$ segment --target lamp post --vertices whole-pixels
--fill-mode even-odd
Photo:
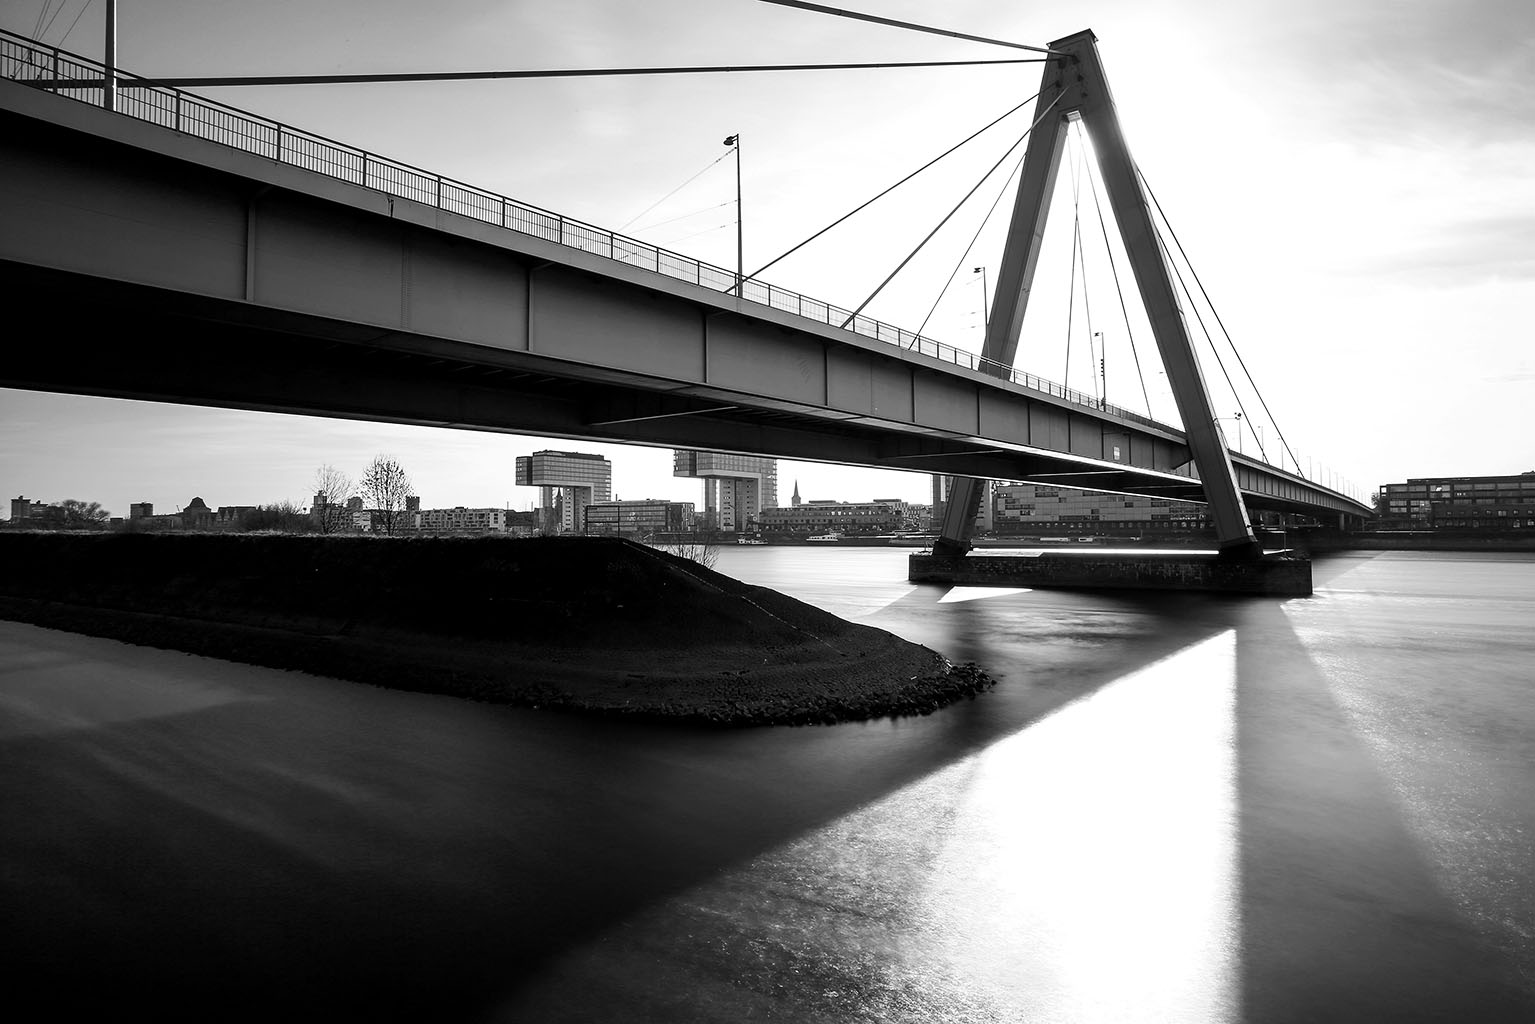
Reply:
[[[1230,421],[1235,422],[1238,436],[1238,448],[1239,454],[1243,454],[1242,447],[1242,442],[1241,421],[1244,415],[1239,411],[1232,417],[1217,417],[1215,421],[1220,422]]]
[[[116,7],[116,0],[107,0],[105,16],[104,67],[104,80],[103,107],[109,111],[115,111],[117,106],[116,101],[117,84],[116,75],[117,26]]]
[[[1100,407],[1106,409],[1106,344],[1103,331],[1098,331],[1093,334],[1098,340],[1098,346],[1101,392]]]
[[[982,266],[973,269],[973,273],[977,273],[981,275],[981,280],[983,292],[983,330],[989,333],[989,301],[987,293],[986,268]]]
[[[736,293],[739,298],[744,298],[743,225],[741,211],[741,160],[739,134],[733,134],[722,141],[725,146],[734,148],[736,160],[737,206],[737,245],[738,265],[736,277]]]

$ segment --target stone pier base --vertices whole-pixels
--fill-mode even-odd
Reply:
[[[1312,592],[1311,561],[1306,555],[1290,550],[1269,552],[1257,559],[1225,559],[1211,552],[1138,551],[1126,550],[1076,551],[1045,550],[994,555],[971,553],[959,558],[945,558],[927,554],[912,554],[909,563],[910,581],[977,586],[1018,586],[1048,588],[1137,589],[1198,591],[1279,596],[1309,596]]]

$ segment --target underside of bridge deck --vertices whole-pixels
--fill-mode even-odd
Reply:
[[[514,352],[490,352],[484,348],[211,299],[197,299],[121,282],[82,281],[77,275],[0,260],[0,283],[10,295],[24,295],[26,321],[0,367],[0,386],[217,407],[661,446],[701,448],[924,472],[958,472],[987,478],[1028,479],[1198,501],[1199,483],[1191,479],[1153,479],[1044,453],[1002,450],[964,439],[894,433],[847,417],[821,416],[729,404],[721,395],[659,379],[646,381],[571,364],[556,367]]]

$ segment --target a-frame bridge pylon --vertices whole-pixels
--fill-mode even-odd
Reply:
[[[1254,556],[1260,553],[1197,359],[1168,266],[1158,242],[1146,196],[1124,140],[1091,30],[1080,32],[1049,44],[1055,55],[1046,64],[1019,187],[997,280],[982,356],[1010,368],[1014,362],[1064,148],[1068,120],[1081,119],[1089,134],[1102,178],[1172,390],[1216,530],[1220,551],[1227,555]],[[934,555],[956,557],[968,551],[983,483],[975,478],[952,477]]]

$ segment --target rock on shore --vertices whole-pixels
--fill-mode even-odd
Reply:
[[[730,725],[822,723],[924,713],[981,691],[991,682],[975,665],[954,666],[927,648],[639,544],[613,538],[387,538],[226,535],[0,533],[0,617],[246,663],[292,669],[390,687],[494,702],[628,717]]]

